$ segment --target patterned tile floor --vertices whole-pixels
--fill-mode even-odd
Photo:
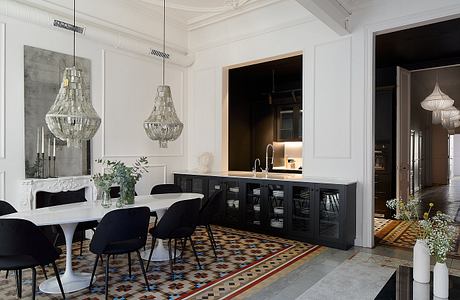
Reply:
[[[374,229],[376,240],[380,245],[394,246],[399,247],[412,249],[415,243],[417,235],[417,227],[411,222],[376,218],[374,220]],[[450,256],[460,257],[460,240],[459,242],[460,234],[456,242],[454,249],[450,254]],[[458,231],[460,231],[460,227],[457,227]]]
[[[120,255],[111,260],[109,291],[110,299],[224,299],[234,297],[269,278],[278,272],[292,265],[297,261],[306,259],[322,252],[325,248],[312,245],[265,235],[251,233],[215,226],[214,231],[219,245],[218,258],[215,258],[204,230],[198,230],[193,238],[198,252],[203,269],[199,270],[192,252],[190,248],[186,249],[182,260],[178,260],[174,268],[174,277],[170,274],[168,262],[152,263],[147,273],[151,291],[147,291],[143,280],[138,262],[133,258],[132,277],[128,275],[127,259],[126,255]],[[91,300],[104,298],[104,268],[100,265],[97,270],[98,277],[90,292],[86,289],[68,295],[72,299],[86,299]],[[74,269],[80,272],[91,272],[95,256],[88,252],[86,241],[83,256],[78,256],[78,243],[74,244]],[[2,274],[0,281],[0,299],[16,299],[16,290],[14,276],[5,279]],[[23,298],[31,298],[31,272],[26,270],[23,276]],[[61,299],[58,295],[52,296],[38,292],[37,299]],[[43,274],[38,270],[38,284],[44,280]],[[60,271],[63,271],[64,261],[62,257],[59,262]]]

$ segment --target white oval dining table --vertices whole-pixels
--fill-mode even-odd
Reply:
[[[65,271],[61,278],[63,288],[66,293],[74,292],[88,287],[89,285],[91,274],[74,272],[72,265],[72,243],[75,230],[79,222],[101,220],[105,214],[116,209],[114,200],[111,208],[102,208],[100,201],[88,201],[76,203],[49,207],[20,212],[2,216],[0,218],[15,218],[28,220],[38,226],[55,225],[60,225],[64,233],[66,244],[66,262]],[[159,217],[173,204],[178,201],[194,199],[198,198],[202,199],[204,195],[196,193],[171,193],[167,194],[147,195],[136,196],[134,205],[127,205],[123,208],[140,207],[148,207],[152,212],[156,211]],[[60,290],[55,276],[40,284],[39,288],[42,292],[50,294],[59,294]],[[155,256],[158,258],[169,257],[167,251],[160,240],[154,250]]]

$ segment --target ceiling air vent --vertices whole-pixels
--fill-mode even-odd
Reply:
[[[66,22],[55,19],[53,22],[53,26],[67,30],[74,32],[74,25]],[[76,26],[75,27],[75,32],[79,33],[80,34],[84,34],[85,29],[84,27]]]
[[[169,59],[170,57],[171,56],[167,53],[154,49],[152,49],[151,47],[149,55],[150,54],[152,56],[157,56],[157,57]]]

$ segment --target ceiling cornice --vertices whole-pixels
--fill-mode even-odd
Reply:
[[[208,26],[245,13],[267,6],[280,2],[284,1],[286,0],[259,0],[255,1],[251,1],[247,2],[244,6],[241,6],[235,9],[231,9],[226,11],[222,13],[217,13],[206,15],[199,16],[192,19],[187,22],[189,32],[190,31],[195,30],[203,27]]]
[[[219,6],[205,7],[200,7],[194,6],[175,3],[167,2],[166,5],[167,8],[189,12],[204,13],[216,13],[223,12],[234,9],[232,5],[228,4],[228,5]],[[163,6],[163,0],[139,0],[139,1],[153,5],[161,7]],[[237,0],[235,7],[239,8],[249,3],[258,1],[260,0]]]

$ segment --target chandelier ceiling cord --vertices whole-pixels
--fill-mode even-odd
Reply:
[[[83,81],[82,71],[76,68],[76,6],[74,0],[73,3],[73,66],[64,68],[63,77],[59,91],[54,103],[51,107],[45,118],[48,127],[52,134],[61,140],[66,141],[68,147],[80,148],[83,141],[90,140],[95,134],[100,126],[101,120],[91,103],[86,95],[84,95],[82,87],[82,79]]]
[[[166,53],[165,38],[166,16],[166,1],[164,0],[163,3],[163,43],[162,64],[162,85],[158,86],[157,90],[157,94],[154,101],[154,106],[152,111],[148,118],[144,122],[144,129],[148,137],[152,140],[159,141],[160,148],[168,148],[168,141],[174,141],[181,135],[183,128],[183,123],[178,119],[172,98],[170,86],[165,85],[165,60],[167,55]]]

